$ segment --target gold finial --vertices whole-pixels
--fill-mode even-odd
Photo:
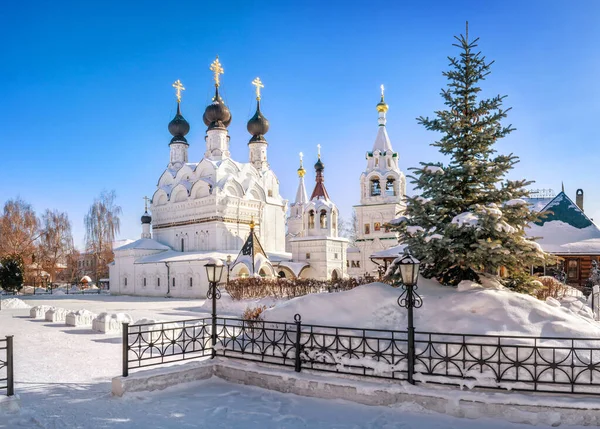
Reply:
[[[261,99],[261,95],[260,94],[261,88],[264,88],[264,86],[259,77],[256,77],[252,82],[252,86],[253,84],[256,88],[256,99],[259,100]]]
[[[210,69],[214,75],[215,86],[218,87],[220,86],[220,75],[224,73],[224,69],[219,61],[218,54],[216,58],[212,64],[211,62]]]
[[[251,231],[253,231],[255,227],[254,217],[252,214],[251,218],[250,227]]]
[[[304,177],[305,173],[306,175],[306,171],[303,167],[303,153],[301,152],[299,153],[300,161],[300,166],[297,171],[300,178]]]
[[[179,104],[181,101],[181,91],[184,91],[185,89],[182,84],[180,80],[179,79],[172,84],[176,91],[176,95],[177,101]]]
[[[148,201],[151,201],[149,200],[151,199],[146,196],[143,197],[143,198],[145,201],[145,212],[149,211],[148,210]]]
[[[387,104],[385,103],[384,98],[384,89],[385,89],[383,84],[380,85],[381,93],[381,99],[379,103],[377,105],[377,111],[381,113],[386,113],[389,108]]]
[[[320,161],[321,151],[321,145],[319,144],[317,144],[318,154],[318,158]]]

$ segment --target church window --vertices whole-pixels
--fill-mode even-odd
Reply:
[[[355,261],[352,261],[351,263],[351,267],[354,268],[356,267],[356,265]]]
[[[375,166],[377,167],[379,164],[379,159],[377,158],[375,158]]]
[[[339,258],[338,253],[335,253],[334,255],[334,259],[338,259]]]
[[[385,192],[387,196],[393,196],[395,195],[394,182],[395,182],[394,178],[391,178],[391,177],[387,179],[386,184]]]
[[[284,271],[280,271],[278,274],[278,277],[281,278],[286,278],[285,272]]]
[[[378,232],[379,231],[381,230],[381,226],[380,222],[375,222],[374,225],[374,231]]]
[[[325,210],[321,210],[320,213],[320,228],[322,229],[326,229],[327,227],[327,213]]]
[[[306,253],[305,257],[306,255],[306,259],[310,259],[310,253]]]
[[[174,289],[175,285],[175,277],[173,277],[172,280],[172,286]]]
[[[269,197],[273,197],[273,192],[270,188],[268,191],[268,195]]]
[[[366,234],[370,234],[370,224],[365,224],[364,227],[364,233]]]
[[[145,277],[143,279],[143,287],[146,287],[147,285],[147,281]]]
[[[127,284],[127,277],[125,277],[124,280],[124,285],[126,288]]]
[[[189,279],[189,287],[193,287],[193,279],[191,276]]]
[[[378,177],[376,177],[371,180],[371,196],[380,196],[381,194],[381,190],[380,181]]]
[[[349,269],[350,265],[350,261],[348,259],[346,262],[346,265]]]
[[[160,277],[157,277],[157,287],[160,287]]]
[[[356,267],[359,268],[360,268],[360,261],[356,261]]]
[[[387,164],[388,168],[391,167],[391,161],[389,157],[387,160]]]
[[[390,232],[390,228],[387,226],[386,225],[384,229],[385,233],[389,233]]]
[[[314,210],[310,210],[309,212],[308,227],[310,229],[314,229],[315,225],[315,214]]]
[[[185,239],[181,238],[181,252],[184,252],[184,240]]]

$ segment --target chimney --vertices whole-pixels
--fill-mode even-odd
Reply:
[[[583,213],[584,209],[584,205],[583,207],[584,199],[584,193],[582,189],[577,189],[576,194],[576,204],[580,209]]]

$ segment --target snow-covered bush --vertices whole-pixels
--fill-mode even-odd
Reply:
[[[311,293],[328,292],[335,292],[349,290],[361,285],[372,282],[374,279],[354,279],[354,278],[325,281],[310,279],[296,279],[292,280],[283,278],[271,279],[256,277],[249,278],[237,279],[231,280],[225,288],[231,297],[236,300],[268,297],[281,298],[291,298],[306,295]]]

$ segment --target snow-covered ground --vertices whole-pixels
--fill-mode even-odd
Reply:
[[[420,414],[416,406],[406,405],[401,409],[385,407],[367,407],[354,404],[297,397],[211,380],[192,386],[182,386],[166,391],[147,394],[130,394],[121,399],[110,397],[110,380],[121,373],[121,339],[119,334],[104,334],[92,331],[90,327],[76,327],[29,317],[29,309],[13,300],[11,310],[3,307],[0,313],[0,337],[14,334],[16,391],[22,400],[19,414],[0,414],[0,428],[125,428],[243,427],[304,428],[376,428],[483,427],[497,428],[514,427],[504,422],[459,420],[435,414]],[[500,333],[573,336],[600,336],[600,325],[577,313],[580,301],[560,307],[506,291],[480,288],[443,288],[422,280],[419,289],[424,301],[423,307],[415,311],[417,330],[449,331],[471,333]],[[304,322],[351,326],[405,329],[405,312],[395,304],[400,290],[381,284],[371,284],[346,292],[312,295],[280,303],[266,313],[271,320],[292,321],[295,313],[302,314]],[[133,321],[144,319],[172,321],[206,316],[206,308],[202,300],[186,300],[98,295],[75,296],[51,295],[19,297],[29,306],[46,305],[73,310],[88,310],[98,314],[104,312],[131,314]],[[219,305],[231,315],[239,316],[245,307],[264,303],[253,302],[228,303],[226,296]]]
[[[182,385],[157,392],[129,394],[122,398],[110,397],[104,384],[46,385],[44,390],[33,391],[29,390],[20,394],[36,407],[23,410],[18,414],[0,416],[0,428],[22,428],[149,429],[219,428],[236,429],[343,429],[413,429],[478,429],[484,427],[488,429],[528,428],[532,426],[512,424],[504,421],[488,419],[460,419],[426,411],[414,404],[404,403],[396,407],[376,407],[336,400],[324,400],[274,392],[258,388],[228,383],[217,378]]]

